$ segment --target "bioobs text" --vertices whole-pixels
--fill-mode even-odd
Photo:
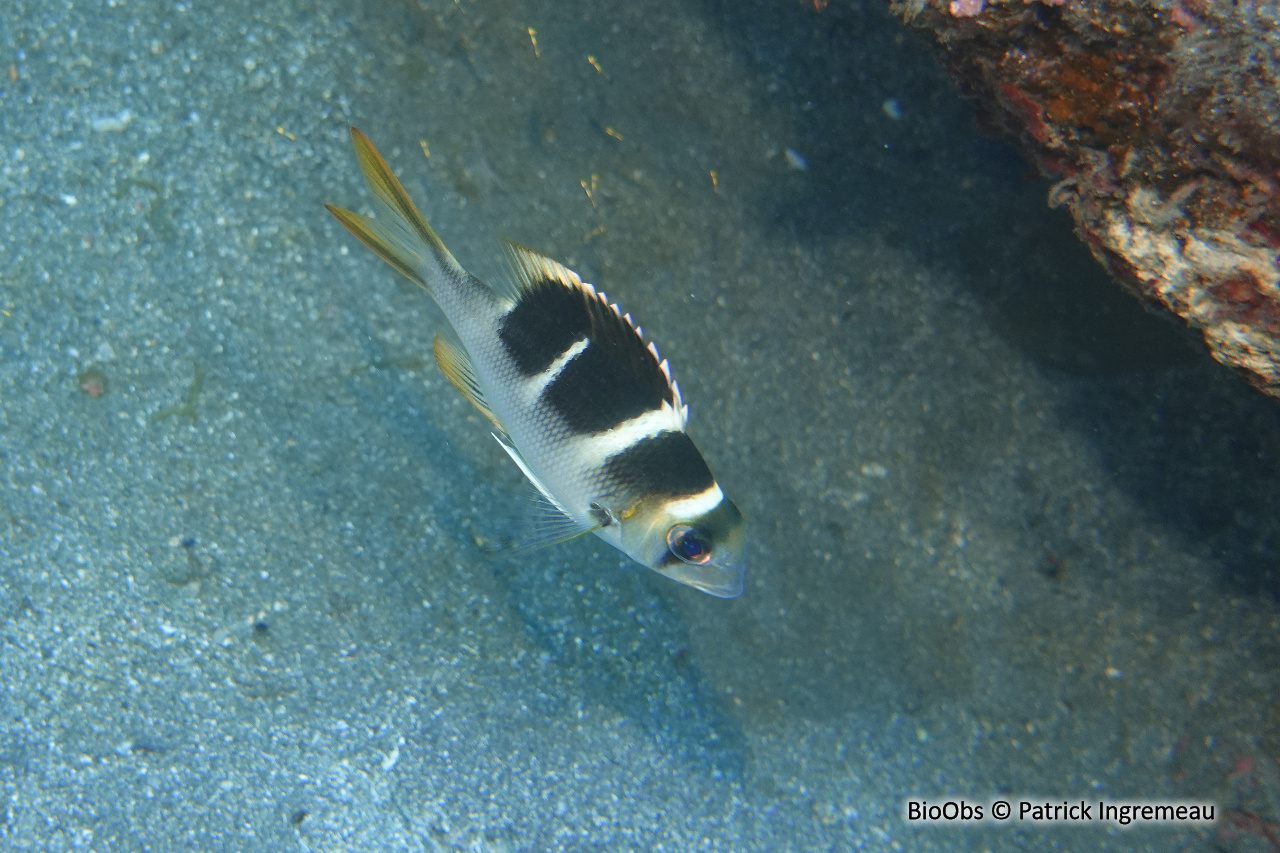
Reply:
[[[906,817],[908,821],[981,821],[985,816],[984,805],[974,805],[963,800],[955,801],[948,800],[942,804],[908,800],[906,804]]]

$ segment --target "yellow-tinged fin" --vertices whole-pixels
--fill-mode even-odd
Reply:
[[[400,183],[369,139],[354,126],[350,130],[353,145],[362,173],[375,197],[393,213],[398,221],[411,228],[421,241],[442,256],[452,258],[440,239],[415,207]]]
[[[480,389],[469,356],[462,347],[441,335],[436,335],[433,341],[433,354],[437,364],[446,377],[455,388],[501,431],[505,430],[484,399]]]
[[[324,205],[348,230],[395,269],[420,285],[429,289],[423,268],[429,254],[437,264],[450,269],[461,269],[456,261],[430,226],[417,210],[400,183],[371,142],[357,128],[350,129],[353,145],[362,173],[380,207],[388,214],[387,221],[377,220],[328,204]]]
[[[331,214],[356,237],[396,270],[422,287],[427,288],[425,279],[421,270],[423,259],[420,253],[401,234],[384,223],[329,204],[324,204]]]
[[[504,245],[509,256],[514,276],[514,283],[518,294],[525,292],[548,280],[556,281],[571,289],[584,289],[584,283],[578,274],[548,257],[518,244],[507,241]],[[591,293],[595,292],[593,287]]]

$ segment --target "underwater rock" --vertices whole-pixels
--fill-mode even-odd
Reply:
[[[1202,333],[1216,359],[1243,371],[1254,386],[1280,397],[1280,4],[1272,0],[975,0],[891,0],[893,11],[914,27],[932,32],[954,79],[977,104],[981,121],[991,129],[1014,138],[1045,175],[1055,180],[1048,203],[1069,208],[1079,236],[1113,275],[1148,304],[1174,314]]]

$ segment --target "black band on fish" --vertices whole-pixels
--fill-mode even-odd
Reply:
[[[530,284],[521,292],[518,303],[503,317],[498,335],[523,376],[531,377],[543,372],[576,341],[587,335],[591,327],[591,318],[586,294],[551,278]]]
[[[510,244],[517,282],[517,302],[499,323],[499,337],[519,372],[529,380],[540,376],[541,402],[554,409],[570,432],[578,435],[605,432],[639,415],[662,408],[668,402],[684,422],[685,412],[676,387],[653,345],[646,345],[638,329],[607,299],[570,270],[530,250]]]
[[[558,413],[571,431],[577,434],[590,434],[604,432],[648,411],[659,409],[671,396],[665,377],[650,357],[648,365],[639,364],[627,354],[593,339],[583,351],[565,365],[543,392],[543,401]]]
[[[602,473],[605,480],[630,493],[676,497],[698,495],[716,486],[714,478],[698,450],[684,432],[669,431],[644,439],[608,459]]]

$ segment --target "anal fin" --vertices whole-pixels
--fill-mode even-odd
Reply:
[[[485,400],[479,387],[472,363],[466,351],[459,345],[441,335],[436,335],[433,341],[433,354],[437,364],[445,376],[455,388],[501,431],[503,427]]]

